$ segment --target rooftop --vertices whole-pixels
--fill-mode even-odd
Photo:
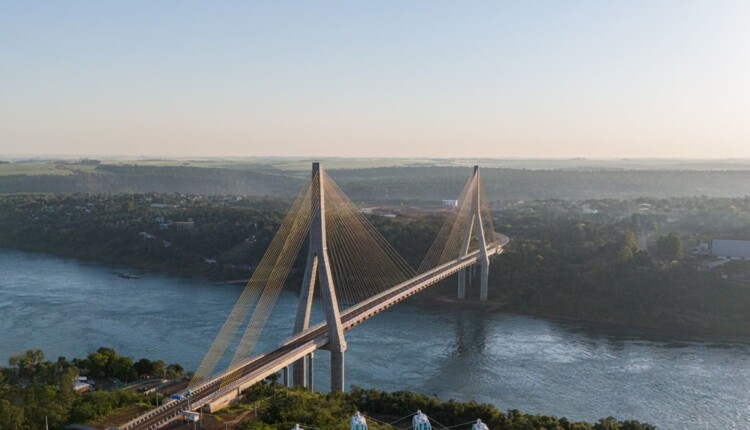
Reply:
[[[750,258],[750,241],[740,240],[727,240],[715,239],[712,243],[711,252],[713,256],[722,257],[729,257]]]

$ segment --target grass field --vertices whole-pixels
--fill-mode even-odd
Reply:
[[[56,169],[55,166],[50,163],[39,162],[29,163],[25,163],[15,162],[17,163],[4,164],[0,165],[0,176],[17,175],[62,175],[71,174],[68,172]]]
[[[0,164],[0,176],[19,175],[57,175],[59,176],[70,175],[77,171],[93,172],[95,167],[90,165],[64,164],[56,164],[52,162],[35,161],[33,162],[17,162],[6,164]]]

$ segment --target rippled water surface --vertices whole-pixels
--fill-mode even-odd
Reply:
[[[483,313],[475,310],[430,310],[404,302],[347,333],[347,383],[386,390],[407,389],[446,398],[489,402],[503,409],[515,408],[532,413],[550,414],[589,421],[608,416],[636,419],[656,424],[662,429],[711,429],[750,428],[750,344],[712,344],[700,342],[671,342],[590,330],[578,326],[525,317]],[[127,355],[177,361],[191,369],[196,367],[238,296],[242,287],[144,273],[140,279],[123,279],[112,274],[119,269],[34,254],[0,251],[0,358],[31,348],[42,348],[49,358],[81,356],[105,344]],[[289,333],[297,296],[284,292],[280,298],[261,347],[266,349]],[[327,352],[316,352],[316,389],[327,389]]]

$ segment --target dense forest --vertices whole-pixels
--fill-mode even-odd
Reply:
[[[205,194],[232,194],[254,196],[291,196],[297,193],[309,172],[298,170],[282,170],[269,165],[247,164],[240,168],[200,167],[190,165],[182,166],[162,166],[127,164],[89,164],[84,169],[58,170],[53,174],[19,174],[23,169],[0,175],[0,193],[143,193],[147,192]],[[492,200],[561,198],[569,199],[625,198],[646,196],[659,198],[701,195],[717,197],[743,196],[747,194],[747,184],[750,180],[750,170],[636,170],[595,168],[577,169],[531,169],[490,167],[482,169],[487,196]],[[348,169],[333,169],[328,172],[353,200],[437,200],[456,197],[471,173],[471,167],[421,165]]]
[[[75,391],[75,383],[80,373],[89,374],[89,380],[110,381],[131,380],[138,378],[166,378],[175,381],[182,377],[182,367],[175,363],[165,366],[162,361],[143,358],[136,361],[109,348],[103,347],[85,357],[71,360],[61,357],[53,361],[46,360],[42,351],[32,350],[9,358],[7,367],[0,367],[0,430],[33,430],[48,427],[57,430],[74,423],[97,425],[126,407],[135,412],[154,407],[159,400],[159,395],[142,393],[129,387],[115,386],[84,392]],[[514,410],[503,413],[492,405],[469,402],[441,401],[435,398],[404,391],[389,393],[353,387],[350,392],[325,395],[300,389],[289,389],[278,384],[278,374],[250,388],[245,395],[244,403],[261,405],[257,415],[247,417],[237,428],[248,430],[286,430],[301,422],[306,428],[310,427],[329,430],[348,429],[348,419],[356,410],[371,416],[370,428],[374,430],[393,430],[399,427],[382,424],[421,410],[446,427],[482,419],[494,430],[651,430],[655,427],[635,421],[618,421],[612,418],[601,419],[598,423],[572,422],[564,418],[527,414]]]
[[[7,247],[30,251],[45,252],[72,257],[174,272],[186,275],[226,279],[246,276],[265,251],[281,221],[288,205],[288,201],[266,198],[238,199],[234,197],[203,198],[199,196],[146,194],[128,195],[80,195],[65,196],[16,195],[0,198],[0,245]],[[194,225],[178,223],[188,223],[193,219]]]
[[[496,230],[513,238],[505,254],[492,260],[490,275],[490,300],[496,309],[518,313],[618,324],[640,329],[721,338],[750,338],[750,263],[739,261],[713,268],[708,257],[693,254],[694,247],[715,238],[750,239],[750,198],[702,198],[567,201],[553,200],[499,204],[493,209]],[[144,194],[11,195],[0,198],[0,246],[224,280],[246,280],[267,248],[290,201],[283,199],[148,193]],[[372,223],[413,267],[418,267],[444,219],[438,213],[426,211],[417,216],[398,205],[389,209],[396,217],[371,216]],[[455,280],[450,278],[419,297],[454,297]],[[304,261],[299,257],[288,281],[290,288],[299,285]],[[476,296],[476,286],[469,293]]]
[[[750,334],[750,262],[738,261],[712,268],[710,257],[694,254],[699,243],[710,243],[712,238],[750,239],[750,199],[719,199],[691,198],[651,201],[648,212],[631,211],[634,202],[611,201],[592,201],[581,204],[557,201],[538,202],[495,212],[503,226],[499,228],[514,239],[508,253],[493,261],[490,277],[492,299],[508,311],[611,323],[663,332],[714,337],[747,338]],[[581,213],[582,206],[588,214]]]

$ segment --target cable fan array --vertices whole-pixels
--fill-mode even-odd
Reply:
[[[240,361],[250,355],[285,281],[309,229],[314,210],[311,197],[311,180],[303,188],[294,201],[269,247],[251,276],[239,298],[191,380],[189,386],[194,387],[210,377],[243,323],[252,315],[234,355],[230,369]]]
[[[209,379],[244,323],[246,325],[229,366],[230,370],[237,368],[245,360],[250,358],[308,233],[313,219],[320,210],[313,185],[317,178],[313,178],[296,197],[289,212],[283,221],[278,231],[191,381],[191,388]],[[324,188],[327,246],[333,279],[340,310],[345,309],[388,289],[413,277],[415,272],[348,198],[325,172]],[[221,385],[227,385],[239,378],[239,372],[225,372]]]
[[[326,177],[326,216],[328,240],[328,250],[331,262],[335,288],[341,310],[345,309],[382,292],[415,276],[415,271],[395,250],[336,184],[330,177]]]
[[[314,220],[321,212],[315,184],[320,182],[315,175],[297,196],[272,241],[193,377],[189,386],[194,387],[210,377],[243,325],[245,326],[222,383],[226,385],[239,378],[239,372],[233,372],[242,362],[251,357]],[[325,202],[326,241],[334,287],[341,311],[415,277],[415,272],[323,170]],[[487,241],[493,243],[496,239],[491,217],[479,176],[475,173],[460,193],[458,204],[448,215],[420,267],[419,273],[423,273],[460,257],[478,246],[475,238],[464,244],[466,235],[472,227],[476,230],[476,198],[480,200],[480,212]]]
[[[487,242],[491,243],[497,241],[491,214],[479,175],[475,174],[465,185],[459,197],[457,206],[447,215],[439,232],[419,267],[418,273],[424,273],[437,267],[461,257],[464,237],[471,223],[476,223],[473,208],[475,204],[475,196],[479,196],[481,218]],[[478,243],[472,235],[467,252],[478,249]],[[475,230],[477,225],[471,224]]]

